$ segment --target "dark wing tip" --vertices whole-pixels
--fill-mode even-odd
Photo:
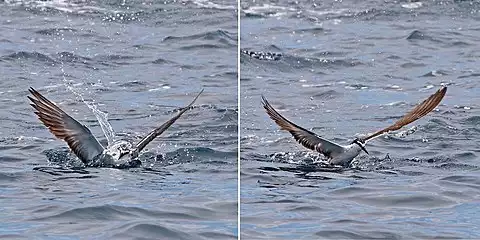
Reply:
[[[34,101],[36,100],[37,101],[44,102],[49,104],[53,104],[54,105],[53,103],[37,91],[32,87],[31,88],[30,86],[29,91],[36,99],[32,100],[33,99],[29,96],[28,96],[30,100],[31,100],[36,103],[38,103]]]
[[[27,96],[27,97],[32,103],[33,104],[29,104],[33,106],[35,102],[35,98],[34,100],[31,96]]]
[[[196,101],[199,97],[204,91],[204,88],[201,89],[201,90],[192,101],[186,108],[190,108]]]
[[[440,93],[444,96],[446,94],[447,90],[447,86],[443,86],[437,91],[442,92]]]
[[[261,96],[262,100],[261,102],[264,108],[268,110],[267,107],[268,106],[270,105],[268,101],[264,95],[262,94]]]
[[[270,117],[273,120],[278,124],[283,121],[284,121],[284,117],[282,116],[273,108],[265,97],[266,96],[262,95],[262,102],[261,100],[264,109],[265,109],[267,113]],[[280,115],[280,117],[278,116],[276,115]]]
[[[136,144],[135,149],[132,154],[139,154],[146,146],[148,144],[165,131],[182,116],[185,112],[191,108],[201,94],[202,94],[204,90],[202,87],[202,89],[191,102],[187,106],[183,108],[173,117],[157,128],[152,131],[144,137]]]
[[[36,95],[40,95],[40,93],[32,87],[31,86],[28,90],[30,93],[36,97],[38,96]]]
[[[432,110],[439,105],[442,100],[446,94],[447,90],[447,88],[446,86],[442,86],[440,89],[426,100],[419,105],[426,104],[427,102],[431,102],[431,103],[427,105],[431,105],[431,109],[427,109],[430,111],[427,111],[424,115],[431,111]]]

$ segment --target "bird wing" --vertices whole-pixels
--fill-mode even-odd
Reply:
[[[154,130],[147,135],[141,140],[136,145],[132,154],[132,156],[138,156],[138,155],[142,149],[143,150],[146,146],[148,144],[158,136],[164,132],[166,130],[192,106],[199,96],[203,93],[203,88],[188,106],[185,107],[173,117],[159,127]]]
[[[98,155],[102,153],[104,149],[91,132],[85,125],[83,125],[70,116],[49,100],[34,89],[30,87],[29,92],[32,94],[34,98],[27,96],[33,104],[29,104],[36,110],[35,114],[39,117],[39,119],[56,137],[65,141],[71,149],[82,162],[86,163]]]
[[[397,130],[408,124],[412,123],[416,120],[421,118],[433,110],[441,101],[445,95],[447,90],[447,86],[443,86],[440,89],[417,106],[392,125],[388,127],[374,133],[361,139],[365,142],[381,135],[388,132]]]
[[[305,147],[310,149],[321,153],[327,157],[331,158],[338,154],[342,153],[345,149],[343,147],[335,143],[317,136],[316,134],[297,125],[287,119],[281,115],[272,107],[264,96],[262,96],[262,103],[267,113],[270,117],[283,130],[289,131],[297,141]]]

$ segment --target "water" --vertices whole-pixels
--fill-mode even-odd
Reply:
[[[127,1],[2,1],[0,11],[0,66],[2,77],[0,84],[1,132],[0,145],[0,237],[19,239],[109,239],[236,239],[237,229],[237,78],[236,64],[237,32],[235,1],[165,1],[159,2]],[[27,99],[28,87],[33,87],[55,102],[69,114],[90,128],[92,132],[104,145],[114,140],[112,135],[105,136],[102,130],[115,134],[115,138],[137,142],[146,134],[173,116],[181,108],[187,105],[201,89],[206,89],[193,108],[186,113],[161,136],[148,145],[143,157],[143,167],[130,169],[86,168],[75,165],[64,142],[57,140],[37,119]],[[100,117],[108,117],[112,130],[105,121],[101,127],[93,111]]]
[[[479,154],[480,93],[478,78],[480,2],[476,1],[262,1],[241,1],[241,47],[252,54],[241,54],[241,155],[242,235],[244,239],[447,238],[479,238],[480,187]],[[31,239],[236,239],[237,223],[237,94],[236,50],[237,46],[236,1],[23,1],[5,0],[0,3],[0,66],[2,77],[0,84],[0,150],[0,238]],[[136,141],[171,117],[204,87],[204,92],[196,104],[163,135],[150,144],[142,156],[143,167],[129,169],[83,168],[70,153],[63,142],[55,139],[36,118],[26,98],[29,87],[34,87],[92,130],[104,145],[119,138]],[[348,143],[355,135],[374,131],[388,125],[441,86],[449,85],[447,95],[437,110],[403,130],[377,139],[367,146],[370,155],[361,154],[350,169],[325,167],[318,156],[296,144],[288,133],[281,131],[266,115],[260,104],[260,95],[264,94],[281,113],[298,124],[339,143]]]
[[[480,139],[480,97],[478,59],[480,34],[479,21],[480,1],[424,1],[418,2],[396,1],[263,1],[241,1],[241,48],[247,51],[276,53],[252,57],[241,53],[241,234],[244,239],[383,239],[480,238],[480,203],[478,199],[480,192]],[[268,117],[261,106],[261,93],[288,119],[329,139],[342,144],[348,143],[356,135],[375,131],[392,123],[419,102],[437,90],[443,83],[449,86],[447,94],[437,110],[398,133],[393,133],[367,144],[370,155],[361,154],[352,168],[345,169],[327,168],[319,163],[317,156],[296,143],[288,132],[281,131]]]

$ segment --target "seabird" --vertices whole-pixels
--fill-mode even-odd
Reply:
[[[359,155],[362,150],[366,153],[369,154],[365,147],[367,142],[377,137],[392,131],[398,130],[404,126],[413,122],[416,120],[421,118],[433,110],[441,101],[445,95],[447,90],[447,86],[442,86],[440,89],[417,106],[392,125],[367,136],[355,138],[349,145],[343,146],[323,138],[316,134],[306,129],[301,127],[290,121],[281,115],[274,109],[262,94],[262,104],[270,118],[283,130],[289,131],[300,144],[307,148],[323,154],[327,159],[330,164],[339,165],[347,167],[355,157]]]
[[[86,126],[80,123],[34,89],[30,87],[29,91],[34,97],[28,96],[32,103],[30,105],[36,110],[35,113],[39,119],[50,131],[54,136],[65,141],[77,157],[87,166],[120,167],[138,166],[141,164],[138,158],[139,153],[153,140],[160,135],[166,130],[191,107],[203,91],[203,88],[197,95],[189,105],[179,111],[176,115],[141,139],[135,146],[131,143],[123,140],[115,142],[105,148],[100,143]]]

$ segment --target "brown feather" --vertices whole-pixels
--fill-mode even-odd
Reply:
[[[397,130],[415,121],[424,116],[433,110],[441,101],[445,95],[447,90],[447,86],[444,86],[435,93],[418,105],[413,109],[392,125],[388,127],[374,133],[362,139],[364,142],[376,137],[382,134]]]
[[[337,154],[343,150],[343,148],[337,144],[322,138],[318,136],[314,133],[293,123],[278,113],[270,104],[264,96],[262,96],[262,100],[263,106],[267,113],[274,122],[283,130],[289,131],[296,141],[305,147],[323,154],[328,158],[332,157],[332,152]]]
[[[31,106],[37,111],[33,112],[38,116],[39,120],[45,125],[54,136],[67,142],[68,145],[77,156],[85,163],[91,160],[95,156],[103,152],[103,147],[98,142],[87,127],[81,124],[74,119],[49,100],[31,87],[29,90],[33,97],[28,96],[28,99],[32,102]]]
[[[160,135],[165,131],[188,110],[190,109],[201,94],[203,93],[204,89],[202,89],[190,103],[190,104],[185,107],[181,110],[173,117],[159,127],[155,129],[148,134],[144,137],[135,145],[135,149],[132,153],[132,156],[138,156],[138,155],[147,145],[149,143],[154,139]]]

